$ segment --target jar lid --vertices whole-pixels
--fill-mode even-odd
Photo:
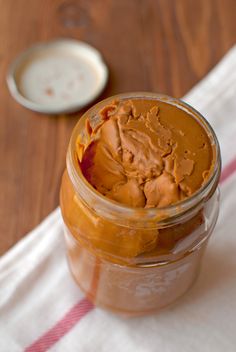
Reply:
[[[66,113],[77,111],[97,98],[104,88],[107,82],[108,76],[108,69],[102,58],[101,54],[93,47],[83,42],[70,39],[61,39],[54,41],[36,45],[30,48],[18,57],[11,66],[7,76],[7,83],[12,96],[22,105],[34,111],[51,114]]]

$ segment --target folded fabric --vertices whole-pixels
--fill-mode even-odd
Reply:
[[[58,208],[36,228],[0,259],[0,352],[38,351],[78,352],[82,351],[117,352],[131,351],[140,352],[152,351],[171,352],[199,352],[236,351],[236,345],[236,198],[236,47],[234,47],[212,71],[194,88],[183,99],[196,108],[208,119],[215,130],[220,142],[223,162],[223,170],[221,180],[221,207],[219,220],[204,258],[201,273],[195,285],[178,303],[152,316],[128,319],[119,317],[95,307],[87,300],[74,282],[69,272],[66,261],[61,216]]]

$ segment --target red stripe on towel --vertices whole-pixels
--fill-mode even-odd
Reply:
[[[47,332],[25,349],[25,352],[42,352],[46,351],[62,338],[66,334],[89,312],[93,309],[94,305],[85,298],[80,301],[67,312],[64,317],[60,320],[50,329]]]
[[[236,170],[236,156],[223,170],[221,175],[220,182],[221,183],[222,183],[228,179]]]

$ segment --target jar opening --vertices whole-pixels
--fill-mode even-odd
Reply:
[[[129,220],[138,220],[143,227],[147,221],[154,221],[165,225],[171,218],[174,224],[176,216],[179,222],[179,216],[187,217],[190,210],[198,210],[203,201],[209,198],[214,192],[218,184],[221,170],[221,161],[219,144],[216,136],[212,128],[205,118],[200,113],[183,101],[163,95],[145,92],[139,92],[137,93],[127,93],[114,96],[104,100],[89,109],[80,119],[74,129],[70,142],[67,155],[67,167],[68,173],[77,195],[85,203],[91,208],[95,210],[99,215],[112,220],[119,218],[123,222]],[[108,198],[97,191],[86,179],[83,175],[77,159],[76,150],[76,141],[79,134],[84,138],[85,128],[85,121],[87,118],[92,119],[98,119],[98,111],[106,105],[117,99],[122,100],[131,99],[147,99],[165,102],[185,111],[199,122],[204,129],[208,136],[211,142],[213,153],[213,165],[207,180],[194,194],[179,202],[169,206],[154,208],[134,208],[117,202]]]

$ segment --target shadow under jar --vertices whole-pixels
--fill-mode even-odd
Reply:
[[[162,95],[141,92],[122,94],[105,100],[97,104],[85,113],[74,128],[67,153],[67,167],[63,176],[61,188],[60,201],[64,224],[67,253],[70,270],[75,280],[86,295],[94,304],[120,314],[129,316],[142,315],[152,313],[170,304],[185,293],[194,282],[199,272],[201,260],[209,238],[213,230],[217,220],[219,208],[219,196],[218,185],[221,168],[221,162],[219,146],[216,136],[210,125],[196,110],[179,100]],[[79,162],[76,144],[79,136],[80,142],[86,145],[90,137],[86,128],[86,120],[90,120],[90,124],[94,129],[101,123],[99,111],[115,99],[126,100],[131,98],[153,100],[171,105],[188,113],[190,118],[195,119],[202,127],[209,138],[212,149],[213,161],[210,173],[205,183],[191,196],[175,204],[157,208],[136,208],[124,205],[106,197],[97,191],[84,177]],[[139,248],[143,248],[141,254]]]

